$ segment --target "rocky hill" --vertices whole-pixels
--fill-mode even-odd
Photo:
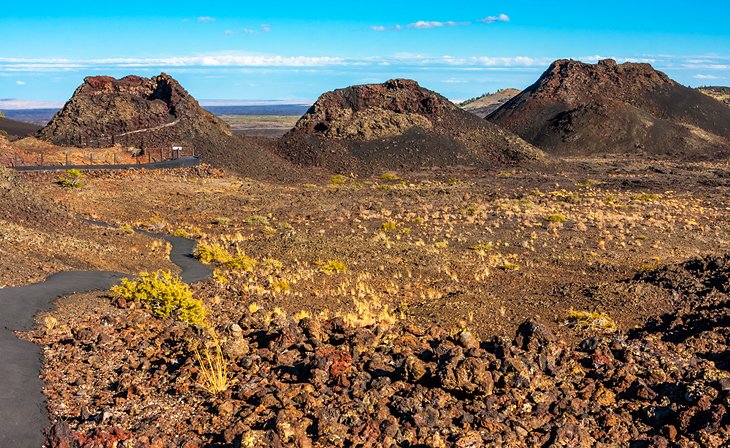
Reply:
[[[531,143],[549,152],[561,155],[608,153],[648,153],[685,156],[691,158],[707,158],[727,151],[730,146],[730,111],[720,103],[693,89],[680,85],[648,64],[629,63],[619,64],[612,60],[604,60],[594,65],[572,60],[558,60],[551,65],[538,81],[489,116],[488,120],[514,132]]]
[[[196,148],[203,160],[213,165],[228,168],[251,177],[288,177],[292,170],[289,164],[253,140],[244,140],[233,135],[227,124],[206,110],[171,76],[164,73],[151,78],[129,76],[119,79],[106,76],[87,77],[68,102],[38,134],[40,138],[58,145],[81,147],[98,147],[118,145],[140,148],[168,148],[176,144],[187,149]]]
[[[415,169],[428,166],[454,166],[458,165],[487,167],[541,159],[542,153],[518,137],[461,109],[442,96],[419,86],[415,81],[397,79],[381,84],[352,86],[323,94],[291,131],[279,140],[278,149],[281,154],[298,165],[322,167],[333,172],[352,172],[364,174],[387,169]]]
[[[520,90],[512,88],[505,89],[501,89],[494,93],[488,93],[473,99],[462,102],[459,106],[463,109],[472,113],[482,118],[484,118],[496,110],[502,105],[520,93]]]

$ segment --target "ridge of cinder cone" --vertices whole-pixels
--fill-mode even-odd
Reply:
[[[681,85],[646,63],[617,63],[611,59],[592,64],[571,60],[558,60],[551,65],[538,81],[488,116],[487,120],[513,132],[549,153],[557,155],[589,155],[611,153],[655,154],[705,159],[724,156],[730,148],[730,108],[694,89]]]
[[[396,79],[380,84],[357,85],[324,93],[290,132],[278,141],[278,152],[296,165],[322,167],[329,171],[365,174],[387,169],[408,170],[431,167],[468,166],[488,168],[532,162],[542,160],[544,154],[519,137],[460,108],[439,94],[424,88],[413,80]]]

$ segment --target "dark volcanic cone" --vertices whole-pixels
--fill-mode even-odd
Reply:
[[[127,76],[118,80],[107,76],[87,77],[68,102],[38,134],[39,138],[56,144],[80,147],[102,147],[117,144],[139,148],[168,148],[181,145],[186,151],[196,148],[203,161],[221,167],[228,168],[251,177],[277,178],[288,177],[292,170],[290,164],[256,142],[243,140],[233,135],[228,125],[203,108],[176,80],[163,72],[158,76],[150,78]]]
[[[415,81],[397,79],[381,84],[352,86],[323,94],[291,131],[281,138],[278,144],[279,152],[295,164],[309,166],[319,166],[333,172],[352,172],[366,174],[385,169],[413,169],[436,166],[471,166],[490,167],[541,159],[543,153],[518,137],[461,109],[442,96],[419,86]]]
[[[533,144],[556,155],[639,152],[679,155],[694,158],[709,158],[718,155],[730,149],[730,109],[697,91],[680,85],[648,64],[629,63],[619,64],[612,60],[605,60],[593,65],[571,60],[558,60],[551,65],[538,81],[486,118],[488,120],[514,132]]]

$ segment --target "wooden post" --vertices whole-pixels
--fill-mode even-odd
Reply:
[[[93,153],[89,153],[90,166],[91,165],[93,165]]]
[[[115,152],[113,155],[113,164],[115,164],[116,166],[117,162],[117,155]]]
[[[69,164],[69,160],[68,151],[66,151],[65,154],[65,165],[68,166]]]
[[[148,157],[148,163],[151,163],[151,151],[147,151]]]

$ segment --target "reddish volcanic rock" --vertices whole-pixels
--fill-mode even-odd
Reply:
[[[387,169],[415,169],[428,166],[454,166],[458,165],[490,167],[541,159],[542,153],[518,137],[462,110],[441,95],[421,87],[414,80],[395,79],[382,84],[359,85],[324,93],[292,130],[279,140],[279,153],[299,165],[323,167],[331,171],[366,173]]]
[[[549,152],[560,155],[620,152],[647,152],[657,154],[672,154],[696,157],[708,157],[730,149],[730,109],[695,90],[680,85],[648,64],[631,63],[619,64],[612,60],[604,60],[594,65],[572,60],[558,60],[551,65],[538,81],[491,114],[487,119],[516,133],[533,144]]]

